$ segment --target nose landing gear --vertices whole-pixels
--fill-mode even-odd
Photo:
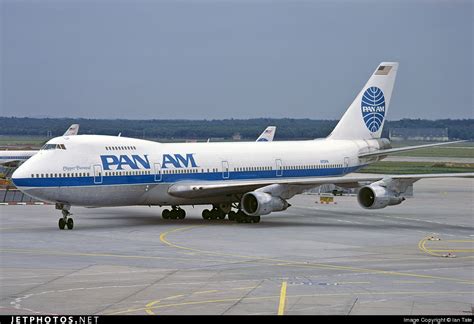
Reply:
[[[56,205],[56,209],[61,210],[62,212],[63,217],[59,219],[58,224],[60,230],[64,230],[66,228],[70,230],[72,230],[74,226],[74,222],[72,218],[70,216],[73,214],[69,212],[71,206],[58,203]]]

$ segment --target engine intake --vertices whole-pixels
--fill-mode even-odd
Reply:
[[[279,197],[275,197],[267,193],[255,191],[247,193],[242,197],[241,204],[243,210],[247,215],[252,216],[256,216],[265,215],[275,211],[281,211],[285,210],[290,206],[287,201]]]
[[[391,191],[381,186],[370,184],[372,185],[365,186],[360,189],[357,196],[359,204],[364,208],[369,209],[379,209],[384,208],[391,205],[397,205],[404,201],[406,198],[397,195]]]

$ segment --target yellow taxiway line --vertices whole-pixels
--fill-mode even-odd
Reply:
[[[279,305],[278,310],[278,315],[284,315],[286,299],[287,283],[288,282],[282,282],[281,288]]]

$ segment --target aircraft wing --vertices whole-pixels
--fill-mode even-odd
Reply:
[[[429,144],[405,147],[380,150],[372,152],[363,153],[359,154],[359,158],[362,158],[380,156],[387,155],[406,151],[419,149],[444,145],[456,143],[466,142],[466,140],[460,140],[462,141],[458,141],[446,142]]]
[[[183,198],[197,198],[221,196],[236,194],[241,194],[271,185],[276,185],[301,186],[309,188],[325,184],[336,184],[340,186],[351,187],[358,187],[369,182],[373,182],[385,179],[397,180],[405,182],[412,183],[424,178],[468,177],[469,178],[474,178],[474,173],[447,173],[443,174],[419,174],[397,175],[349,175],[341,177],[326,177],[271,179],[253,180],[239,180],[205,181],[179,182],[172,185],[168,188],[168,193],[173,196]]]

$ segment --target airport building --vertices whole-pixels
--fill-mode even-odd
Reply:
[[[389,136],[390,140],[397,141],[406,140],[429,141],[447,141],[449,140],[447,128],[391,128],[389,131]]]

